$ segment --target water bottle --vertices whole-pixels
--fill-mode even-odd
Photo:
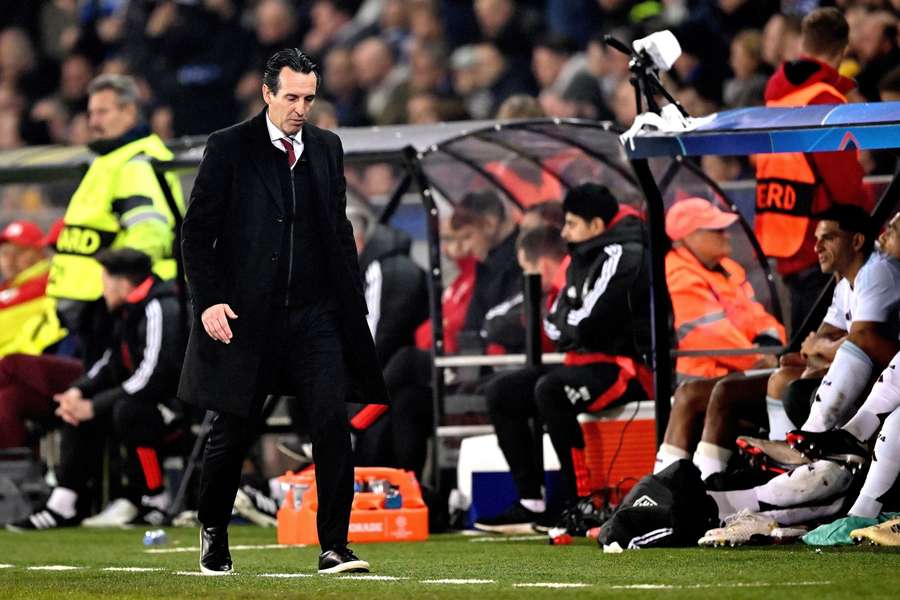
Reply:
[[[387,509],[398,509],[402,508],[402,496],[397,488],[391,487],[389,491],[386,493],[385,498],[384,507]]]
[[[167,535],[165,531],[161,529],[155,530],[147,530],[144,535],[143,540],[143,545],[148,546],[164,545],[168,542]]]

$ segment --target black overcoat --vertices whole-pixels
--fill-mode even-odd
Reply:
[[[286,159],[271,145],[264,112],[251,119],[209,135],[182,229],[182,251],[194,315],[179,387],[179,398],[202,408],[244,415],[249,414],[256,386],[276,275],[282,238],[288,231],[277,169],[286,166]],[[352,229],[346,217],[346,186],[343,167],[343,150],[339,137],[307,123],[301,130],[305,156],[309,159],[313,187],[303,207],[313,211],[312,218],[322,235],[330,283],[337,296],[343,347],[351,380],[348,401],[387,404],[388,398],[374,344],[365,317],[367,312]],[[229,322],[234,336],[229,345],[209,338],[199,318],[209,305],[227,302],[239,317]]]

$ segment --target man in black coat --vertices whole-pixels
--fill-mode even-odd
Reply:
[[[349,428],[344,401],[387,404],[388,398],[374,345],[366,320],[367,312],[351,226],[345,215],[346,199],[342,146],[337,136],[305,122],[319,86],[318,67],[297,48],[276,52],[265,67],[262,90],[267,109],[252,119],[210,135],[183,226],[183,258],[195,315],[178,393],[181,399],[216,412],[204,457],[198,516],[201,523],[201,572],[211,575],[228,574],[232,569],[226,530],[239,481],[242,460],[255,435],[263,402],[268,394],[295,396],[304,409],[314,448],[318,497],[319,573],[367,571],[369,566],[346,547],[353,490],[353,467]]]

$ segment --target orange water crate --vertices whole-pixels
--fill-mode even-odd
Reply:
[[[619,490],[624,494],[642,477],[651,473],[655,463],[656,448],[655,439],[655,424],[652,401],[643,401],[640,405],[636,414],[634,402],[596,415],[584,415],[580,420],[585,442],[585,458],[591,477],[591,487],[597,490],[622,483]],[[622,444],[611,470],[610,466],[621,438]],[[616,503],[620,498],[612,498]]]
[[[428,536],[428,510],[422,498],[420,487],[413,473],[404,470],[379,467],[360,467],[355,469],[355,482],[387,481],[393,487],[398,489],[402,501],[400,508],[385,508],[386,495],[376,491],[360,491],[355,493],[350,520],[348,537],[350,542],[388,542],[425,540]],[[316,521],[318,504],[314,470],[309,469],[299,473],[288,472],[278,480],[289,489],[277,515],[277,539],[279,544],[318,544]]]

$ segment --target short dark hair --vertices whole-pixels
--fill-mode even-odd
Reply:
[[[560,261],[567,253],[566,243],[561,236],[561,230],[555,226],[547,225],[524,231],[519,235],[516,243],[517,251],[522,251],[530,262],[535,262],[543,255]]]
[[[833,56],[844,51],[848,44],[849,38],[849,26],[846,19],[839,9],[831,7],[816,9],[803,18],[801,26],[802,46],[804,50],[817,55],[828,56]]]
[[[109,275],[115,277],[123,277],[136,286],[146,280],[152,274],[152,260],[147,254],[132,248],[122,248],[120,249],[104,249],[96,254],[95,258]]]
[[[459,204],[459,209],[476,215],[481,220],[487,217],[493,217],[502,222],[506,217],[506,211],[500,197],[494,191],[484,190],[486,191],[472,192],[465,195]]]
[[[561,202],[550,200],[536,203],[529,206],[525,211],[526,214],[531,213],[537,214],[541,220],[548,224],[561,229],[564,224],[564,210]]]
[[[563,202],[563,208],[565,212],[571,213],[589,222],[595,218],[600,218],[607,227],[619,210],[618,202],[606,186],[593,183],[584,183],[569,190]]]
[[[321,81],[321,74],[318,65],[312,59],[297,48],[285,48],[272,55],[266,63],[262,80],[272,93],[277,95],[280,87],[279,77],[282,69],[286,67],[296,72],[306,74],[313,73],[316,77],[316,91],[318,91]]]
[[[826,210],[815,214],[814,218],[820,221],[835,221],[843,232],[853,234],[859,233],[864,235],[866,240],[862,249],[865,255],[870,254],[874,246],[875,234],[873,221],[869,213],[859,206],[844,204],[835,204]]]

